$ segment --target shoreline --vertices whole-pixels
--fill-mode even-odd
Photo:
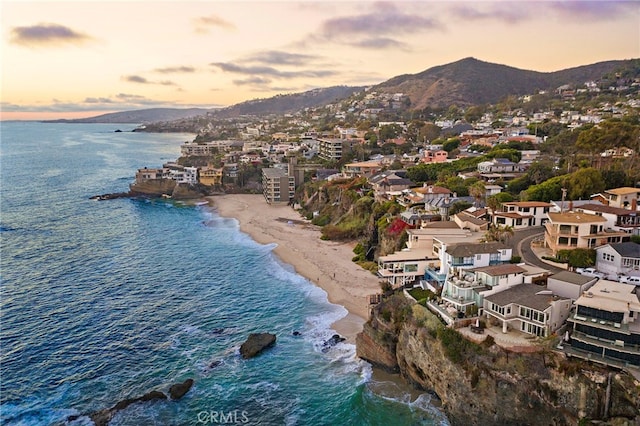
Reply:
[[[354,243],[320,240],[320,228],[301,217],[299,213],[288,205],[268,205],[261,194],[230,194],[205,197],[209,207],[221,216],[238,220],[241,231],[249,235],[252,239],[260,244],[276,243],[275,253],[281,261],[294,267],[295,271],[326,292],[330,303],[343,306],[348,312],[346,316],[333,323],[331,327],[349,342],[355,344],[355,335],[360,332],[369,315],[368,296],[380,291],[377,277],[352,262]]]

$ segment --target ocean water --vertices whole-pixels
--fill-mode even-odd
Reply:
[[[67,424],[67,416],[87,414],[154,390],[167,391],[170,384],[193,378],[196,384],[182,400],[136,403],[117,413],[110,425],[186,425],[209,424],[302,425],[385,425],[448,424],[443,414],[433,405],[427,393],[416,398],[391,384],[374,381],[369,364],[356,358],[354,345],[341,343],[326,351],[322,343],[334,333],[329,325],[347,313],[343,307],[328,303],[326,294],[272,255],[273,245],[259,245],[239,230],[236,220],[220,218],[205,207],[162,200],[120,199],[100,202],[89,200],[92,195],[126,191],[138,168],[158,166],[179,156],[179,144],[194,137],[186,134],[152,134],[128,132],[132,125],[60,124],[3,121],[0,125],[0,262],[0,420],[3,425],[38,425]],[[251,332],[271,332],[277,334],[276,346],[256,358],[243,361],[237,349]],[[84,415],[69,424],[93,424]]]

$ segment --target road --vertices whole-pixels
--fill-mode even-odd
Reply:
[[[533,227],[523,230],[516,231],[508,243],[515,254],[520,256],[523,262],[549,270],[551,273],[555,273],[565,270],[561,268],[553,266],[539,259],[531,248],[531,241],[535,238],[544,236],[544,228],[540,227]]]

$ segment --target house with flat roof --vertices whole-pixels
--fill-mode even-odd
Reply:
[[[640,211],[640,188],[626,187],[605,190],[603,194],[609,206],[633,210],[636,211]]]
[[[378,257],[378,277],[388,282],[394,288],[402,287],[416,282],[424,276],[425,269],[429,263],[433,263],[438,260],[433,257],[432,250],[421,248],[407,249],[384,256]]]
[[[573,301],[577,300],[584,292],[588,290],[598,281],[598,277],[592,277],[579,274],[569,271],[562,271],[547,277],[547,288],[555,294],[572,300]]]
[[[506,202],[501,205],[500,209],[491,213],[492,223],[497,226],[510,226],[515,230],[528,228],[534,226],[542,226],[548,219],[547,214],[552,206],[551,203],[534,201],[523,201],[521,202]]]
[[[596,269],[610,276],[620,275],[622,274],[631,275],[635,274],[640,275],[640,244],[629,242],[606,244],[596,248]]]
[[[638,295],[638,291],[635,286],[605,280],[601,280],[575,301],[576,307],[575,314],[568,319],[570,327],[570,337],[564,348],[568,354],[619,368],[640,367],[640,301]]]
[[[348,178],[359,177],[366,177],[368,178],[373,176],[380,172],[384,167],[380,161],[375,160],[361,162],[351,163],[344,165],[342,172],[344,176]]]
[[[541,337],[549,336],[564,324],[570,313],[571,305],[571,299],[561,297],[544,287],[533,284],[520,284],[485,296],[483,303],[483,312],[490,322],[494,322],[502,326],[502,330],[505,334],[510,329]]]
[[[262,182],[263,194],[267,203],[288,203],[294,198],[295,192],[295,176],[289,176],[285,170],[278,168],[262,168]]]
[[[601,216],[582,212],[568,212],[558,213],[548,212],[549,221],[545,223],[545,246],[552,250],[554,256],[560,250],[566,249],[587,248],[595,249],[595,248],[608,243],[615,243],[629,240],[630,236],[624,232],[616,231],[609,231],[605,229],[606,219]]]

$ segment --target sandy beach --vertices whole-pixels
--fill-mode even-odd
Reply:
[[[267,204],[262,195],[233,194],[208,197],[209,204],[220,216],[238,219],[240,225],[240,229],[261,244],[277,243],[274,253],[284,262],[293,266],[297,273],[305,277],[326,291],[330,302],[344,306],[350,314],[333,324],[332,328],[352,342],[368,317],[368,295],[380,292],[379,281],[377,277],[352,262],[354,243],[349,243],[320,240],[320,228],[313,225],[290,206]]]

